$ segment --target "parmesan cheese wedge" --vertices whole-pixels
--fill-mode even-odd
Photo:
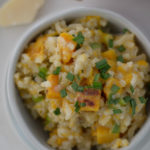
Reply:
[[[45,0],[11,0],[7,2],[0,8],[0,26],[5,27],[19,25],[30,23],[33,21],[38,11],[43,5]]]

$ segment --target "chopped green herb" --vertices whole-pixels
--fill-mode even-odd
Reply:
[[[96,63],[96,68],[100,70],[100,71],[105,73],[108,69],[109,71],[110,66],[107,62],[106,59],[104,59]]]
[[[143,97],[139,97],[140,102],[144,104],[147,102],[147,99]]]
[[[71,86],[75,92],[76,91],[83,92],[84,91],[84,87],[83,86],[79,86],[76,82],[73,82]]]
[[[93,88],[98,89],[102,89],[102,83],[100,82],[93,82]]]
[[[130,99],[130,103],[132,110],[132,115],[134,115],[136,110],[136,101],[132,98]]]
[[[126,105],[126,101],[125,103],[124,99],[120,98],[119,100],[119,104],[122,106],[125,106]]]
[[[62,89],[60,92],[62,98],[66,97],[67,95],[66,89]]]
[[[77,91],[82,92],[84,91],[84,87],[82,86],[78,86]]]
[[[61,111],[60,113],[60,108],[57,107],[54,111],[55,116],[56,115],[60,115]]]
[[[94,42],[92,43],[90,43],[90,47],[93,49],[96,49],[101,47],[100,43]]]
[[[68,80],[73,81],[75,76],[71,73],[69,72],[66,77]]]
[[[116,134],[114,133],[119,133],[120,131],[120,126],[117,124],[115,124],[112,130],[112,133]]]
[[[93,86],[89,85],[88,85],[83,88],[85,88],[90,89],[88,88],[93,88]]]
[[[78,75],[76,76],[78,80],[80,80],[80,76]]]
[[[117,50],[121,52],[123,52],[127,49],[122,45],[121,44],[118,48],[117,46]]]
[[[54,75],[58,75],[60,72],[61,71],[61,67],[57,67],[53,72]]]
[[[121,88],[116,85],[114,83],[111,88],[111,90],[112,94],[113,94],[117,93],[120,89]]]
[[[113,113],[116,114],[122,113],[122,110],[118,109],[113,109]]]
[[[82,32],[78,32],[77,37],[76,35],[73,39],[80,47],[81,43],[82,45],[84,41],[84,37],[82,33]]]
[[[45,119],[44,125],[45,124],[46,125],[50,123],[51,121],[50,117],[47,115]]]
[[[123,29],[123,33],[125,33],[129,32],[129,30],[125,28]]]
[[[113,45],[113,39],[109,39],[108,43],[108,47],[111,48],[113,48],[114,43]]]
[[[100,74],[102,79],[103,78],[105,80],[107,80],[111,75],[108,73],[102,72]]]
[[[44,96],[41,96],[37,97],[32,97],[32,100],[37,103],[38,102],[42,101],[44,98]]]
[[[75,82],[73,82],[71,86],[75,92],[76,90],[77,92],[78,86],[79,85]]]
[[[119,100],[120,99],[114,99],[112,98],[112,94],[110,94],[108,99],[108,103],[107,101],[108,105],[114,104],[117,104]]]
[[[80,108],[79,103],[77,100],[74,106],[75,106],[75,112],[79,112]]]
[[[131,98],[130,96],[126,96],[122,99],[127,103],[130,102]]]
[[[86,106],[86,102],[85,104],[84,102],[80,104],[81,107],[85,107]]]
[[[42,67],[44,68],[39,68],[39,72],[38,75],[44,80],[46,80],[48,70],[46,69],[48,68],[46,68]]]
[[[123,63],[124,61],[123,56],[121,55],[117,57],[117,61],[119,61]]]
[[[99,81],[100,75],[101,74],[96,74],[94,77],[94,82],[95,82]]]
[[[134,88],[131,84],[130,86],[130,90],[133,94],[134,92]]]

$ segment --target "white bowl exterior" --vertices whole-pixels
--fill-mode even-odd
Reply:
[[[81,8],[76,8],[64,11],[59,13],[54,16],[48,16],[43,19],[31,27],[20,39],[17,44],[15,49],[13,51],[8,67],[6,75],[5,85],[6,85],[5,89],[6,91],[6,98],[7,111],[9,112],[10,120],[17,132],[23,140],[31,149],[32,150],[46,150],[50,149],[46,143],[43,135],[36,128],[33,134],[33,132],[35,123],[32,122],[30,117],[28,115],[24,109],[21,110],[19,109],[24,107],[21,101],[19,103],[19,97],[16,91],[13,79],[13,77],[18,59],[26,44],[31,40],[39,33],[50,26],[50,24],[58,20],[63,19],[70,19],[88,15],[98,15],[103,17],[117,26],[120,26],[124,28],[128,28],[131,31],[136,34],[136,35],[143,47],[148,56],[150,56],[150,43],[140,30],[133,25],[133,24],[123,17],[111,11],[105,10],[106,9],[89,8],[79,7]],[[150,130],[149,128],[150,126],[150,120],[149,118],[142,128],[134,138],[129,146],[123,149],[127,150],[142,149],[143,145],[147,143],[148,139],[142,137],[146,137]]]

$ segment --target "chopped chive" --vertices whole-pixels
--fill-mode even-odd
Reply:
[[[85,107],[86,106],[86,102],[85,104],[84,102],[80,104],[81,107]]]
[[[140,102],[144,104],[147,102],[147,99],[143,97],[139,97]]]
[[[77,92],[78,86],[79,85],[75,82],[73,82],[71,86],[75,92],[76,90]]]
[[[134,92],[134,88],[131,84],[130,86],[130,90],[133,94]]]
[[[123,31],[123,33],[126,33],[130,31],[126,28],[124,28]]]
[[[124,61],[123,56],[121,55],[117,57],[117,61],[119,61],[123,63]]]
[[[130,102],[131,98],[130,96],[126,96],[122,99],[127,103]]]
[[[109,73],[101,72],[100,74],[102,79],[107,80],[111,75]]]
[[[117,93],[120,89],[121,88],[116,85],[114,83],[111,88],[111,90],[112,94],[113,94]]]
[[[44,98],[44,96],[41,96],[37,97],[32,97],[32,100],[37,103],[38,102],[42,101]]]
[[[47,115],[45,119],[44,125],[45,124],[46,125],[50,123],[51,121],[50,117]]]
[[[84,87],[82,86],[78,86],[77,91],[82,92],[84,91]]]
[[[98,89],[100,89],[101,91],[102,87],[102,83],[100,82],[93,82],[93,88]]]
[[[108,105],[114,104],[117,104],[119,100],[120,99],[114,99],[112,98],[112,94],[110,94],[108,99],[108,103],[107,101]]]
[[[60,65],[59,67],[56,68],[53,72],[54,75],[58,75],[60,73],[61,69]]]
[[[66,77],[68,80],[73,81],[75,76],[71,73],[69,72]]]
[[[83,45],[84,40],[84,36],[83,36],[82,32],[78,32],[77,36],[74,37],[73,40],[74,41],[80,46],[82,43]]]
[[[60,115],[61,111],[60,113],[60,108],[57,107],[54,111],[55,116],[56,115]]]
[[[92,43],[90,43],[90,47],[93,49],[96,49],[101,47],[100,43],[94,42]]]
[[[121,52],[123,52],[127,49],[122,45],[121,44],[118,48],[117,46],[117,50]]]
[[[109,70],[110,66],[107,62],[106,59],[104,59],[96,63],[96,68],[98,69],[102,72],[107,72],[105,71]]]
[[[132,110],[132,115],[134,115],[136,111],[136,101],[132,98],[130,99],[130,103]]]
[[[94,77],[94,82],[95,82],[99,81],[100,75],[101,74],[96,74]]]
[[[75,92],[76,91],[83,92],[84,91],[84,87],[83,86],[79,86],[76,82],[73,82],[71,86]]]
[[[67,94],[66,89],[62,89],[60,92],[61,97],[63,98],[67,96]]]
[[[119,104],[122,106],[125,106],[126,105],[126,101],[125,103],[124,99],[120,98],[119,100]]]
[[[46,80],[48,69],[44,67],[43,68],[39,68],[39,72],[38,75],[44,80]]]
[[[78,80],[80,80],[80,76],[78,75],[76,76]]]
[[[80,108],[79,103],[77,100],[74,106],[75,108],[75,112],[79,112]]]
[[[118,109],[113,109],[113,113],[116,114],[122,113],[122,110]]]
[[[119,133],[120,131],[120,126],[117,124],[115,124],[112,130],[112,133],[116,134],[114,133]]]
[[[113,48],[114,43],[113,45],[113,39],[109,39],[108,43],[108,47],[111,48]]]

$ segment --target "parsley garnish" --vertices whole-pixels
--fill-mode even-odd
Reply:
[[[37,103],[38,102],[42,101],[44,98],[44,96],[41,96],[37,97],[32,97],[32,100]]]
[[[117,57],[117,61],[119,61],[123,63],[124,61],[123,56],[121,55]]]
[[[84,40],[84,36],[83,36],[82,32],[78,32],[77,36],[76,36],[72,39],[78,44],[79,48],[82,43],[83,45]]]
[[[73,81],[75,76],[71,73],[69,72],[66,77],[68,80]]]
[[[96,49],[101,47],[100,43],[94,42],[92,43],[90,43],[90,47],[93,49]]]
[[[108,47],[111,48],[113,48],[114,43],[113,45],[113,39],[109,39],[108,43]]]
[[[108,69],[109,71],[110,66],[107,62],[106,59],[104,59],[96,63],[96,68],[100,70],[100,71],[105,73]]]
[[[120,131],[120,126],[117,124],[115,124],[112,130],[112,133],[116,134],[114,133],[119,133]]]
[[[130,102],[131,98],[130,96],[126,96],[122,99],[127,103]]]
[[[122,113],[122,110],[118,109],[113,109],[113,113],[116,114]]]
[[[60,72],[61,71],[61,67],[57,67],[53,72],[54,75],[58,75]]]
[[[147,102],[147,99],[143,97],[139,97],[140,102],[144,104]]]
[[[67,95],[66,89],[62,89],[60,92],[62,98],[66,97]]]
[[[119,104],[122,106],[125,106],[126,105],[126,101],[125,103],[124,99],[120,98],[119,100]]]
[[[39,68],[39,72],[38,75],[44,80],[46,80],[48,69],[43,67],[44,68]]]
[[[127,49],[122,45],[121,44],[118,48],[117,46],[117,50],[121,52],[123,52]]]
[[[60,113],[60,108],[57,107],[54,111],[55,116],[56,115],[60,115],[61,111]]]

